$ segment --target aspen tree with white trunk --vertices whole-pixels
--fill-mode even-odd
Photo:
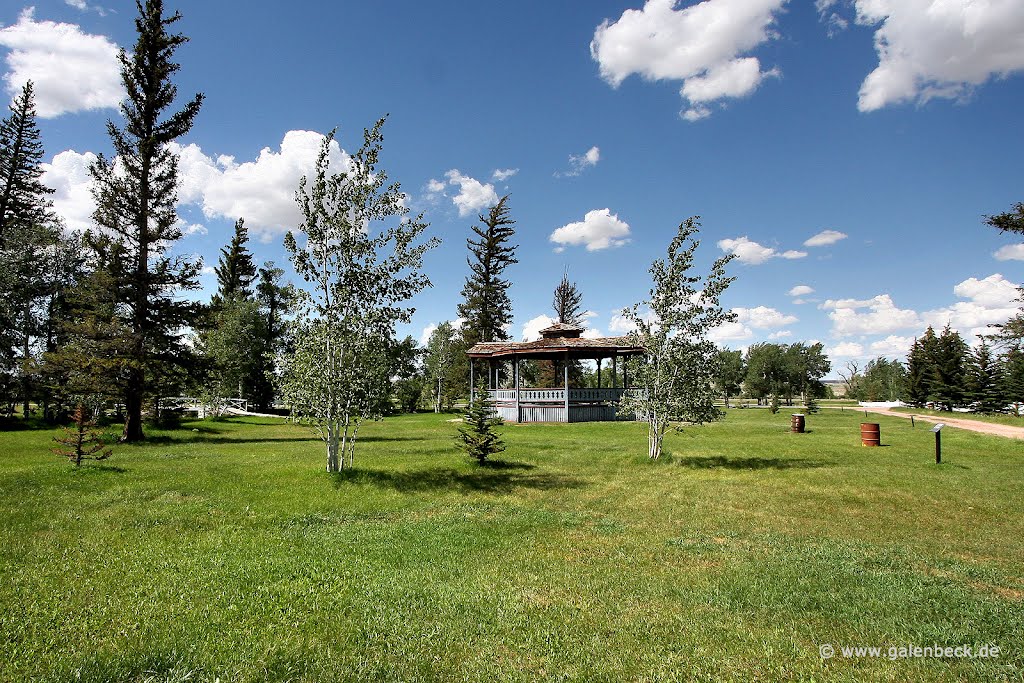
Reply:
[[[699,424],[719,419],[722,414],[715,406],[716,392],[714,382],[718,372],[718,349],[706,336],[721,324],[735,320],[735,314],[720,305],[720,297],[735,278],[726,276],[725,267],[736,255],[730,254],[717,259],[705,277],[693,274],[695,252],[698,247],[699,217],[691,217],[682,223],[668,249],[667,258],[654,261],[650,269],[653,281],[648,300],[636,304],[622,313],[636,328],[629,335],[631,344],[644,348],[647,352],[635,360],[633,385],[645,389],[625,396],[622,402],[623,409],[634,412],[648,422],[649,458],[658,459],[662,452],[664,436],[670,430],[680,431],[684,424]]]
[[[384,117],[365,132],[363,146],[344,162],[345,170],[332,171],[332,149],[338,157],[334,130],[323,140],[313,179],[302,178],[296,197],[304,218],[297,231],[305,238],[302,245],[291,231],[285,236],[285,246],[295,270],[308,285],[299,294],[299,309],[294,325],[294,352],[284,359],[281,386],[283,399],[291,408],[293,418],[312,427],[326,443],[326,468],[331,473],[352,466],[359,426],[363,419],[380,417],[388,399],[390,387],[390,350],[395,343],[395,324],[410,321],[413,310],[405,302],[432,283],[421,271],[423,254],[440,243],[437,238],[418,241],[427,226],[421,215],[411,218],[398,183],[388,184],[386,173],[377,167],[382,146]]]

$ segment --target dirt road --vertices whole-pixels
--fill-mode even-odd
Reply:
[[[1024,427],[996,424],[967,419],[939,417],[913,414],[915,421],[923,421],[931,423],[942,423],[948,426],[971,431],[1004,437],[1024,440]],[[909,419],[912,413],[896,412],[888,408],[874,407],[859,407],[850,409]]]

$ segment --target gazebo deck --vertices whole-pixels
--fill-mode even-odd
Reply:
[[[606,388],[568,388],[568,402],[565,388],[489,389],[490,398],[494,403],[498,416],[509,422],[570,422],[613,421],[619,419],[633,419],[632,415],[619,415],[618,403],[627,392],[632,394],[642,389]]]

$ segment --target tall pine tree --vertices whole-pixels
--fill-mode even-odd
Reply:
[[[973,411],[985,414],[1004,412],[1008,402],[1004,397],[1005,373],[1002,363],[993,353],[988,343],[983,339],[981,343],[970,355],[968,371],[966,399],[972,404]]]
[[[221,255],[215,268],[215,272],[218,283],[218,291],[216,295],[221,300],[227,300],[233,298],[251,298],[252,294],[251,286],[257,275],[257,268],[247,247],[248,237],[248,231],[244,224],[244,219],[239,218],[235,224],[233,237],[229,245],[221,249]]]
[[[507,267],[518,262],[515,256],[516,245],[509,244],[514,232],[515,221],[511,218],[506,195],[484,215],[479,216],[482,226],[473,225],[471,229],[477,238],[470,237],[467,242],[470,253],[467,261],[471,271],[462,290],[463,302],[458,305],[458,315],[465,319],[463,330],[467,343],[502,341],[510,338],[505,328],[512,322],[512,305],[508,293],[510,282],[500,277]]]
[[[566,272],[554,291],[552,306],[556,316],[556,321],[560,323],[579,325],[583,325],[582,295],[575,283],[568,280]]]
[[[933,329],[930,325],[924,334],[914,340],[907,359],[907,382],[906,393],[908,403],[916,407],[924,407],[930,400],[934,375],[932,368],[935,361],[938,341]]]
[[[0,248],[4,245],[9,232],[18,225],[26,226],[45,222],[50,206],[48,195],[54,191],[41,183],[43,151],[40,132],[36,120],[33,83],[29,80],[10,106],[10,115],[0,122]]]
[[[178,363],[183,354],[181,330],[195,318],[194,306],[175,297],[178,290],[198,288],[199,264],[184,257],[167,257],[167,248],[182,236],[175,209],[179,163],[169,144],[189,132],[204,98],[199,93],[178,110],[172,110],[178,91],[171,78],[181,67],[172,60],[173,54],[189,38],[169,30],[181,17],[179,12],[165,17],[162,0],[135,0],[139,15],[135,22],[138,38],[131,53],[120,50],[121,77],[127,96],[119,108],[126,124],[123,129],[108,120],[107,128],[119,163],[101,156],[91,168],[97,207],[93,220],[125,253],[110,278],[120,305],[114,310],[127,332],[124,393],[126,412],[122,441],[143,440],[142,414],[149,381],[163,363]]]

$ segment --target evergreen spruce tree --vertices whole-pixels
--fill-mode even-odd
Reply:
[[[76,467],[80,466],[83,460],[105,460],[113,453],[107,446],[100,431],[96,427],[96,422],[88,418],[86,408],[80,402],[72,415],[73,426],[64,428],[62,435],[53,438],[59,445],[51,450],[56,454],[69,459]]]
[[[1013,406],[1012,413],[1018,417],[1024,417],[1024,350],[1019,346],[1014,346],[1009,349],[1003,358],[1004,372],[1003,376],[1002,399],[1005,403]]]
[[[283,284],[284,271],[271,261],[267,261],[258,272],[258,281],[256,287],[256,297],[263,319],[259,356],[256,369],[252,377],[252,400],[259,411],[269,410],[274,404],[274,379],[280,354],[284,352],[287,346],[287,329],[286,316],[291,312],[295,295],[291,285]]]
[[[1005,381],[1005,371],[1001,360],[993,354],[990,345],[983,339],[980,345],[970,354],[968,368],[966,399],[972,406],[974,412],[988,414],[1004,412],[1007,402],[1003,396]]]
[[[930,367],[932,380],[930,388],[929,399],[937,404],[940,410],[950,411],[964,404],[966,399],[966,390],[968,347],[960,335],[947,325],[937,340],[934,359]]]
[[[131,52],[120,50],[121,77],[127,96],[120,108],[125,124],[123,129],[108,121],[107,129],[117,156],[118,164],[101,156],[91,168],[97,207],[93,217],[97,226],[108,234],[123,254],[109,278],[118,302],[114,314],[128,338],[115,341],[125,348],[124,367],[125,422],[122,441],[143,440],[142,408],[155,369],[162,363],[180,363],[183,356],[181,330],[194,320],[195,306],[177,298],[178,289],[197,289],[200,264],[185,257],[167,257],[167,248],[182,236],[175,209],[177,195],[178,159],[168,145],[188,132],[202,104],[203,94],[198,94],[177,111],[172,110],[178,91],[171,78],[181,67],[171,59],[175,51],[189,39],[169,30],[181,17],[179,12],[165,17],[162,0],[135,0],[139,15],[135,22],[138,38]]]
[[[484,215],[478,216],[483,227],[475,225],[471,228],[476,238],[470,237],[467,242],[470,253],[467,261],[471,271],[461,292],[464,300],[458,307],[458,315],[465,319],[463,330],[467,344],[507,340],[509,336],[504,328],[512,322],[512,305],[508,293],[510,282],[500,277],[507,267],[518,262],[515,256],[516,245],[511,245],[509,241],[515,233],[515,221],[511,218],[506,195]]]
[[[906,389],[907,401],[910,405],[917,407],[924,407],[930,400],[934,375],[932,369],[935,359],[938,341],[933,329],[930,325],[924,334],[914,340],[907,359],[907,385]]]
[[[251,285],[257,276],[257,269],[249,252],[246,245],[248,241],[248,231],[244,224],[244,219],[240,218],[235,223],[233,236],[230,244],[221,249],[221,253],[215,271],[218,283],[218,290],[216,297],[221,301],[236,298],[250,299],[252,295]]]
[[[4,244],[10,230],[19,224],[23,226],[36,225],[45,222],[50,209],[49,195],[54,191],[40,183],[42,172],[41,165],[44,151],[36,118],[33,83],[29,80],[10,106],[10,115],[0,122],[0,248]]]
[[[456,437],[456,446],[483,466],[490,457],[505,450],[505,446],[500,436],[494,429],[504,423],[497,415],[485,381],[481,379],[476,387],[475,396],[468,406],[463,425],[459,427]]]

